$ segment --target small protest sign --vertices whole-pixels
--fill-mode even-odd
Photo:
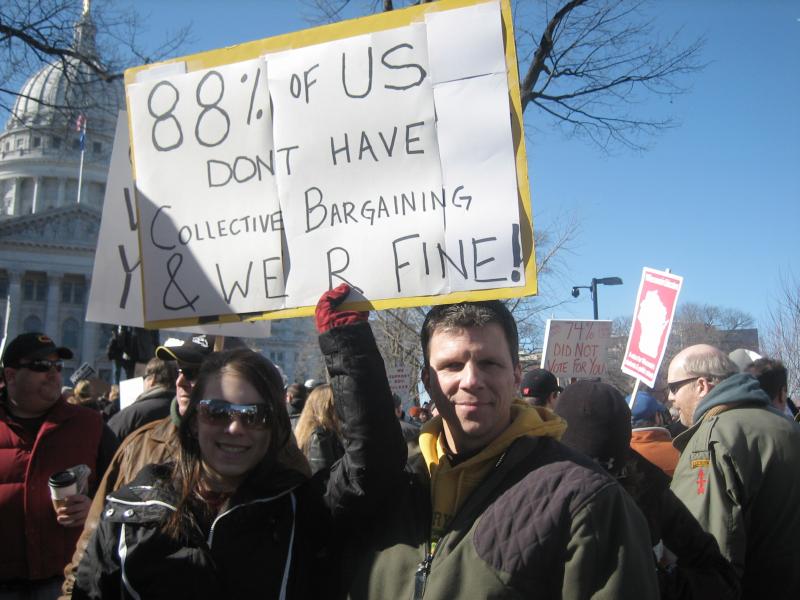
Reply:
[[[574,377],[579,378],[602,378],[606,372],[607,353],[612,323],[606,320],[563,320],[547,319],[542,358],[542,367],[551,372],[557,377],[567,379]]]
[[[79,366],[74,373],[70,376],[70,380],[73,385],[76,385],[79,381],[92,378],[96,374],[96,370],[90,364],[85,362]]]
[[[222,315],[292,316],[311,313],[320,292],[346,281],[355,289],[354,298],[377,308],[437,303],[466,298],[519,296],[536,292],[529,196],[512,25],[508,0],[448,0],[183,58],[166,65],[140,67],[125,73],[139,214],[145,321],[159,326],[187,324]]]
[[[410,405],[411,391],[418,380],[418,374],[412,366],[406,363],[400,362],[396,362],[386,365],[386,371],[391,391],[396,394],[401,398],[401,405],[405,411]]]
[[[667,345],[678,297],[682,284],[683,278],[674,274],[645,267],[637,295],[631,329],[621,367],[622,372],[641,380],[650,387],[654,386]]]

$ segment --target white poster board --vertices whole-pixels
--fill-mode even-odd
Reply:
[[[247,314],[313,307],[322,292],[346,280],[355,290],[354,296],[371,302],[500,289],[514,295],[536,292],[531,268],[532,246],[523,254],[521,228],[531,227],[519,182],[528,182],[512,130],[509,65],[500,2],[492,0],[467,5],[443,2],[404,25],[326,40],[287,50],[257,53],[217,51],[189,58],[166,73],[162,65],[125,75],[139,210],[145,321],[170,323],[218,315]],[[385,23],[374,16],[363,21]]]
[[[645,267],[637,294],[631,328],[621,366],[622,372],[642,381],[650,387],[654,387],[667,345],[677,304],[677,300],[682,286],[683,278],[672,273]]]
[[[121,410],[131,405],[144,391],[144,377],[133,377],[135,378],[119,381],[120,395],[120,410]]]
[[[144,327],[138,232],[139,223],[136,208],[129,154],[130,149],[127,112],[120,112],[117,123],[103,206],[103,210],[94,263],[86,317],[87,321],[138,327]],[[270,333],[270,321],[196,325],[175,330],[213,335],[261,338],[268,337]]]
[[[607,353],[611,332],[612,322],[608,320],[564,320],[548,319],[546,325],[542,363],[542,368],[552,372],[558,378],[602,378],[606,375]]]

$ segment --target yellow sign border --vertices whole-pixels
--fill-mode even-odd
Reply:
[[[532,295],[538,292],[531,205],[519,80],[512,16],[509,0],[499,0],[500,4],[507,71],[512,135],[515,153],[520,218],[520,242],[526,280],[525,286],[458,292],[435,296],[419,296],[347,303],[348,307],[359,310],[398,308],[492,299],[504,299]],[[408,8],[340,22],[177,58],[159,63],[145,65],[125,70],[125,86],[136,81],[138,73],[160,65],[184,61],[189,72],[252,59],[267,53],[293,49],[405,26],[423,20],[426,13],[451,10],[484,3],[488,0],[440,0]],[[209,323],[229,323],[250,320],[285,318],[314,315],[314,305],[273,311],[243,314],[232,314],[204,317],[192,317],[144,322],[147,328],[181,327]],[[135,182],[135,162],[132,155],[133,173]],[[144,280],[141,289],[144,295]],[[131,112],[128,106],[129,121]]]

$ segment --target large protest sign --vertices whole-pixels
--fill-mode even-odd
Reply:
[[[94,263],[86,317],[88,321],[137,327],[144,326],[138,232],[139,224],[136,207],[131,167],[129,158],[130,150],[127,113],[121,112],[118,119],[112,152]],[[217,335],[247,337],[267,337],[270,333],[269,321],[195,325],[188,327],[188,331]]]
[[[321,292],[345,280],[354,287],[361,306],[386,307],[439,303],[466,298],[509,297],[536,293],[530,206],[511,16],[507,1],[448,0],[183,58],[167,64],[137,68],[125,73],[140,224],[144,309],[148,325],[183,324],[230,314],[285,316],[310,314]]]
[[[622,372],[641,380],[650,387],[654,386],[667,345],[678,297],[682,284],[682,277],[670,273],[649,268],[644,268],[635,306],[631,329],[621,367]]]
[[[547,319],[541,364],[543,368],[550,371],[559,378],[603,378],[606,372],[607,354],[611,331],[611,321],[603,320],[563,320]]]

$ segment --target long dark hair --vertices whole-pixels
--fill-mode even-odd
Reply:
[[[184,538],[194,521],[194,515],[209,517],[209,507],[196,493],[202,474],[202,460],[199,443],[196,434],[197,405],[204,397],[209,381],[213,378],[230,372],[250,383],[267,404],[271,434],[267,452],[259,468],[269,469],[274,462],[280,450],[290,440],[291,428],[283,397],[283,380],[277,368],[264,356],[248,349],[236,349],[209,355],[201,365],[196,382],[191,392],[189,405],[182,418],[178,433],[180,445],[178,459],[173,468],[171,482],[178,494],[177,510],[164,524],[163,531],[176,539]]]

